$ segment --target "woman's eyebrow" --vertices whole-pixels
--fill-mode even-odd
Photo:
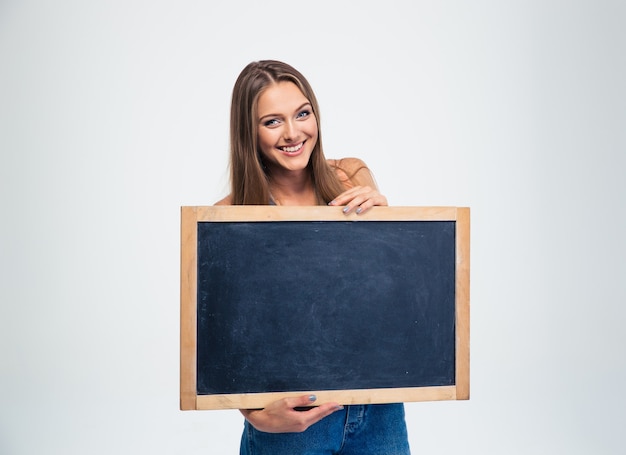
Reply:
[[[303,103],[300,107],[295,110],[298,111],[302,109],[307,106],[312,108],[311,103],[307,101],[308,102]]]

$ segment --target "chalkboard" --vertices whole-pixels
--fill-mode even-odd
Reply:
[[[181,290],[181,409],[261,407],[281,396],[311,392],[345,404],[440,399],[464,399],[468,397],[468,266],[469,209],[375,207],[365,216],[347,217],[334,208],[238,207],[183,208],[183,227],[182,284],[190,285],[189,272],[193,270],[194,289]],[[190,297],[193,303],[183,302],[182,297]],[[190,341],[186,329],[195,333]],[[457,213],[463,213],[461,224]]]

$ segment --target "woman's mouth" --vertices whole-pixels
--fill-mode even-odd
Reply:
[[[287,146],[279,147],[279,149],[285,153],[290,154],[295,154],[300,151],[303,146],[304,142],[302,142],[298,144],[293,146]]]

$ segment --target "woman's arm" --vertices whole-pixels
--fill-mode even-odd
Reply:
[[[387,199],[379,192],[375,181],[370,171],[362,160],[355,158],[346,158],[330,162],[337,171],[339,177],[348,189],[328,204],[332,206],[345,206],[343,209],[344,213],[350,213],[354,210],[357,215],[363,213],[373,206],[384,206],[388,205]]]

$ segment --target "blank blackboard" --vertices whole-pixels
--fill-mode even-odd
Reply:
[[[469,222],[468,209],[376,207],[365,216],[347,217],[335,208],[237,207],[183,207],[181,297],[181,409],[257,407],[289,394],[314,393],[345,404],[440,399],[468,398],[468,258]],[[459,223],[458,212],[466,214]],[[194,332],[191,342],[186,331]],[[182,297],[190,298],[193,302],[183,302]],[[195,282],[188,290],[183,286]]]

